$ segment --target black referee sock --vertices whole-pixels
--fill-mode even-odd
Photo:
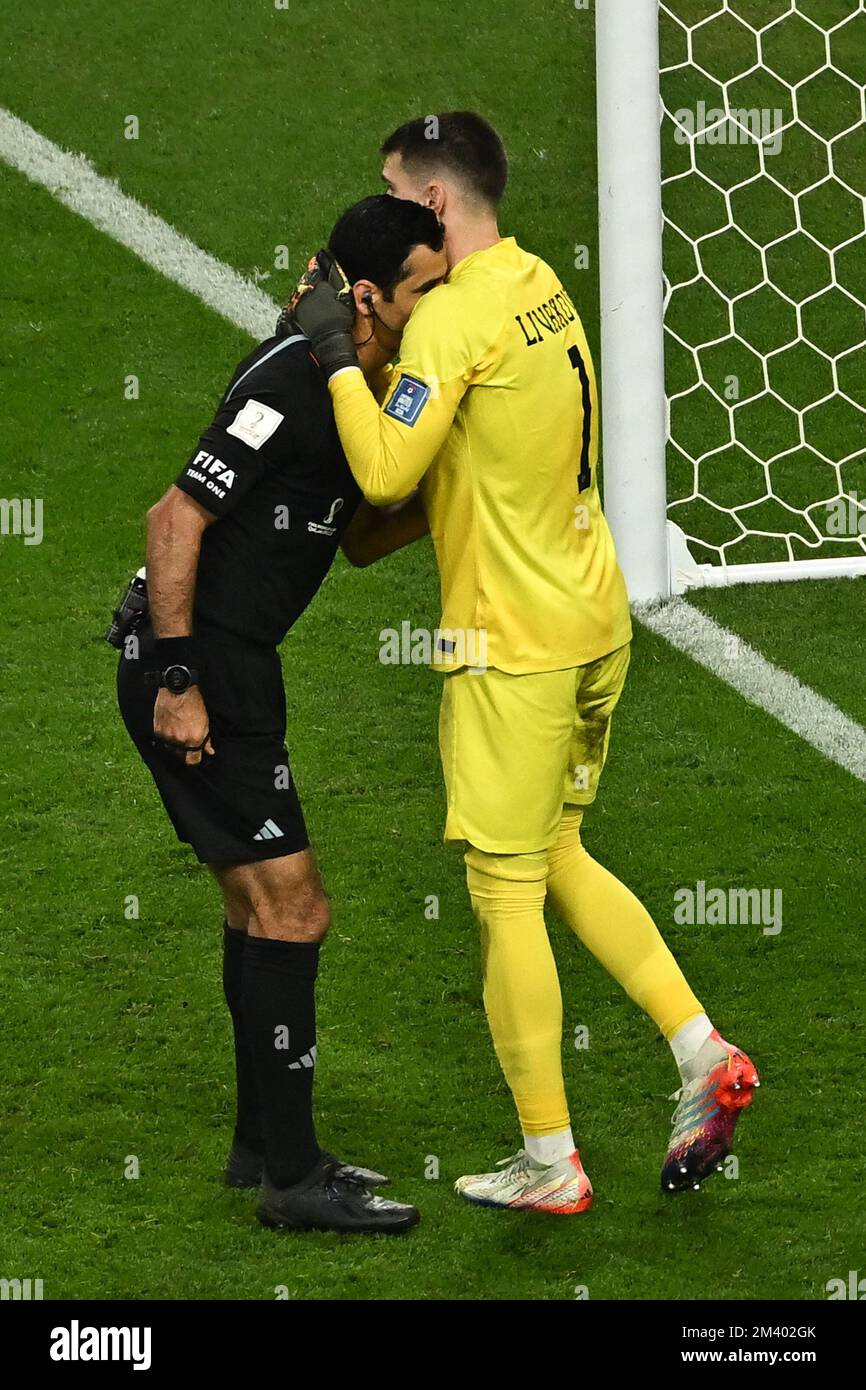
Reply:
[[[316,1045],[315,1010],[315,983],[320,945],[248,936],[243,955],[242,1006],[253,1061],[265,1143],[265,1169],[274,1186],[287,1187],[307,1176],[320,1155],[313,1120],[312,1099]]]
[[[249,1044],[241,1000],[243,962],[247,935],[242,930],[232,929],[225,921],[223,951],[223,989],[233,1024],[237,1099],[237,1109],[234,1136],[237,1141],[257,1153],[264,1153],[264,1142],[253,1059]]]

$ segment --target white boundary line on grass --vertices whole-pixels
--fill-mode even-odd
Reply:
[[[60,202],[137,255],[143,261],[191,293],[228,320],[260,340],[273,332],[278,308],[266,294],[232,268],[202,250],[135,199],[123,193],[116,182],[98,174],[86,156],[65,151],[4,108],[0,107],[0,158],[52,194]]]
[[[635,613],[641,622],[741,694],[748,702],[763,709],[817,750],[862,781],[866,781],[866,730],[819,694],[767,660],[735,633],[723,627],[683,599],[675,599],[663,605],[639,607]]]
[[[59,201],[131,251],[164,276],[190,292],[230,322],[261,340],[273,331],[277,306],[267,295],[232,268],[209,255],[136,200],[123,193],[117,183],[98,174],[86,156],[65,151],[4,108],[0,107],[0,158],[51,193]],[[759,653],[684,600],[677,599],[663,606],[635,610],[639,620],[804,740],[861,781],[866,781],[866,730],[823,697],[762,657]]]

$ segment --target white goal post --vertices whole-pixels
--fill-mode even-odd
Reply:
[[[692,23],[678,15],[678,0],[596,0],[603,476],[605,505],[633,602],[645,602],[703,585],[866,574],[866,496],[858,500],[848,468],[866,468],[866,285],[842,278],[853,247],[866,254],[866,186],[851,186],[843,154],[866,135],[866,87],[842,70],[841,58],[863,34],[845,29],[851,19],[866,26],[866,0],[834,1],[826,25],[817,21],[814,0],[773,0],[757,12],[753,0],[679,0]],[[663,79],[691,91],[718,95],[676,111],[665,101]],[[824,284],[789,283],[802,256],[824,266]],[[781,93],[776,111],[742,110],[742,92]],[[769,315],[780,317],[776,340],[760,339]],[[725,274],[726,246],[741,258],[736,275]],[[673,55],[660,60],[660,20]],[[676,267],[662,254],[668,240],[679,251]],[[665,135],[677,167],[669,171],[662,151]],[[731,366],[723,389],[718,374],[728,352]],[[689,227],[691,207],[699,209],[704,224]],[[790,135],[788,160],[772,163]],[[798,141],[809,142],[800,177]],[[822,99],[820,119],[811,115],[813,95]],[[751,381],[741,382],[736,370],[745,360]],[[814,377],[814,397],[801,396]],[[730,497],[742,477],[743,496]]]

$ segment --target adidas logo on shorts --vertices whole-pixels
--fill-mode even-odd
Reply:
[[[272,819],[268,819],[262,827],[259,832],[254,835],[254,840],[259,841],[282,837],[284,833],[275,823]]]

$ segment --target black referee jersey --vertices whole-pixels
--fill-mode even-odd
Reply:
[[[287,709],[277,646],[321,586],[361,497],[340,445],[327,383],[303,336],[268,338],[238,366],[211,422],[175,484],[218,518],[203,533],[195,590],[194,625],[201,692],[207,709],[215,753],[193,768],[153,739],[153,713],[157,690],[146,674],[157,667],[150,624],[141,626],[137,653],[123,652],[118,667],[118,702],[126,727],[151,773],[179,838],[191,844],[201,862],[240,863],[296,852],[309,843],[285,742]]]
[[[220,519],[204,532],[196,588],[195,619],[261,642],[277,646],[320,588],[361,497],[340,444],[328,387],[304,337],[293,335],[266,340],[238,366],[213,420],[175,484]]]

